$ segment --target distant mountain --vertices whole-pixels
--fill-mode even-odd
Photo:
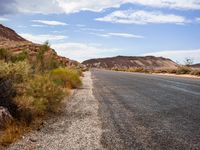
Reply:
[[[190,67],[199,69],[200,67],[200,63],[196,64],[190,65]]]
[[[23,38],[19,35],[13,30],[0,24],[0,49],[3,48],[8,50],[13,53],[11,54],[16,54],[20,53],[25,50],[27,52],[31,59],[33,59],[40,50],[42,45],[33,43]],[[54,49],[49,49],[47,53],[46,52],[47,57],[51,55],[54,55],[57,59],[58,60],[67,66],[76,66],[81,64],[76,61],[72,60],[71,60],[68,58],[62,57],[58,55],[57,54]]]
[[[88,67],[100,68],[109,69],[121,69],[136,68],[155,69],[159,69],[176,68],[178,65],[176,63],[169,59],[161,57],[148,56],[144,57],[140,57],[122,56],[118,56],[116,57],[104,58],[92,59],[84,61],[82,64],[86,65]]]

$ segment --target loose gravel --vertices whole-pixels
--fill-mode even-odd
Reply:
[[[93,85],[90,72],[85,72],[83,80],[83,88],[74,91],[72,97],[66,106],[63,112],[56,117],[54,117],[49,120],[45,122],[44,127],[40,131],[36,131],[24,137],[23,139],[12,145],[7,149],[12,150],[20,150],[25,149],[30,150],[34,149],[39,150],[75,150],[73,149],[80,150],[78,149],[85,150],[92,150],[103,149],[100,143],[101,136],[102,132],[102,127],[101,122],[98,116],[98,111],[99,105],[98,100],[95,99],[93,95]]]

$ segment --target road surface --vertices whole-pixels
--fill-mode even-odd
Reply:
[[[102,123],[102,127],[103,133],[101,139],[101,143],[105,149],[115,150],[113,149],[143,149],[164,150],[177,149],[179,150],[200,149],[200,79],[195,79],[179,77],[169,77],[165,76],[130,73],[117,72],[97,70],[93,70],[92,75],[94,87],[93,91],[95,96],[98,100],[100,105],[99,108],[99,113]]]

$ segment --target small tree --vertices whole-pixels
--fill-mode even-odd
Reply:
[[[185,61],[184,62],[186,66],[189,66],[193,64],[193,59],[191,58],[185,58]]]
[[[40,50],[37,55],[37,60],[39,63],[39,70],[42,72],[46,71],[45,70],[44,59],[44,55],[50,48],[49,42],[47,41],[41,46]]]

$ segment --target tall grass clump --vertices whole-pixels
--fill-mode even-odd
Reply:
[[[75,88],[79,88],[82,84],[80,77],[80,72],[77,71],[77,70],[69,68],[59,68],[52,70],[50,73],[50,77],[52,81],[54,81],[55,84],[65,87]]]

